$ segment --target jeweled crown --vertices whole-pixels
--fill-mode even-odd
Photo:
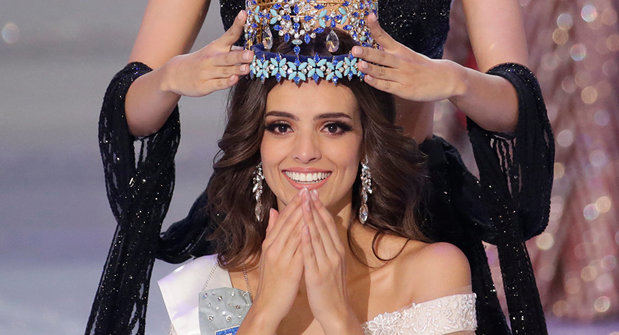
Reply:
[[[348,33],[356,43],[363,46],[376,48],[379,46],[374,42],[364,19],[371,13],[376,13],[378,0],[334,0],[330,1],[312,0],[246,0],[246,9],[248,15],[245,25],[245,48],[254,50],[254,58],[250,66],[250,77],[264,80],[270,77],[276,78],[278,82],[283,78],[293,80],[297,83],[313,79],[317,82],[322,79],[336,83],[344,77],[351,79],[355,76],[363,79],[363,73],[357,69],[358,58],[353,57],[351,53],[328,57],[317,55],[312,57],[300,55],[302,43],[308,44],[319,35],[324,36],[326,31],[325,43],[329,52],[334,53],[339,49],[339,39],[334,30],[337,27]],[[276,35],[293,45],[294,56],[270,52]]]

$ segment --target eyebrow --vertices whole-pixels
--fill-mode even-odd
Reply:
[[[352,120],[351,116],[345,113],[337,112],[333,112],[335,113],[326,113],[318,115],[314,117],[314,120],[332,118],[347,118]],[[268,116],[276,116],[289,118],[298,121],[299,119],[297,116],[291,113],[282,111],[270,111],[265,114],[265,118]]]

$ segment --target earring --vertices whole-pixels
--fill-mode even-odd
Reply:
[[[264,180],[262,169],[262,161],[256,167],[256,171],[254,172],[253,179],[253,186],[252,191],[254,195],[256,202],[255,209],[254,213],[257,221],[260,222],[262,218],[262,212],[261,197],[263,189],[262,181]]]
[[[361,205],[359,209],[359,219],[362,224],[366,222],[369,214],[367,205],[368,195],[372,193],[372,187],[371,173],[368,164],[367,155],[361,163],[361,176],[360,176],[362,184],[361,185],[361,195],[362,201]]]

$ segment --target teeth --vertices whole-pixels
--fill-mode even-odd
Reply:
[[[329,172],[307,173],[303,173],[287,171],[284,171],[285,174],[294,181],[296,182],[303,183],[313,183],[321,181],[328,177],[331,173]]]

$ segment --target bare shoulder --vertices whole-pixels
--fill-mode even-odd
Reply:
[[[457,246],[446,242],[426,243],[418,241],[409,248],[404,250],[395,268],[395,272],[404,293],[408,291],[414,302],[421,302],[448,295],[471,292],[471,271],[467,257]]]

